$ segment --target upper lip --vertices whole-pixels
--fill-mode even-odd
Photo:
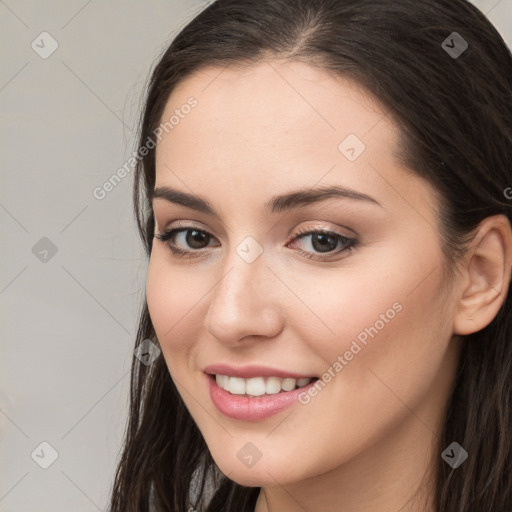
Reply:
[[[293,378],[297,379],[304,378],[314,378],[314,376],[294,372],[270,367],[255,365],[251,365],[240,367],[236,367],[226,364],[216,364],[207,366],[204,370],[205,373],[213,375],[224,375],[243,378],[262,377],[268,377]]]

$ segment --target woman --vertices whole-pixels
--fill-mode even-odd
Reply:
[[[502,38],[481,12],[464,0],[217,0],[191,21],[174,40],[152,73],[141,128],[134,198],[140,233],[149,256],[146,295],[136,345],[161,357],[134,360],[129,424],[112,494],[111,511],[171,510],[285,512],[293,511],[510,512],[512,508],[512,325],[509,286],[512,262],[511,198],[512,112],[512,57]]]

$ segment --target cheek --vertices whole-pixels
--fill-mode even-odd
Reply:
[[[411,253],[406,257],[393,249],[388,258],[384,257],[335,271],[302,276],[282,274],[286,282],[292,283],[296,296],[303,299],[303,305],[297,301],[285,311],[290,328],[297,329],[295,339],[310,343],[310,349],[322,356],[324,362],[334,362],[338,355],[350,350],[352,344],[355,340],[366,353],[371,346],[386,344],[388,351],[393,347],[400,352],[404,347],[419,342],[440,327],[439,322],[444,301],[440,294],[441,282],[437,254],[423,255],[423,261]],[[409,264],[415,256],[416,265]],[[437,269],[429,276],[432,269]]]
[[[349,308],[351,301],[344,298],[339,306],[338,320],[334,315],[330,317],[337,334],[334,342],[319,344],[316,349],[327,363],[324,374],[333,395],[328,398],[329,392],[319,399],[319,404],[327,410],[332,402],[342,404],[361,426],[375,424],[376,408],[381,410],[379,418],[385,421],[390,419],[390,414],[400,408],[401,400],[411,406],[419,402],[428,392],[442,366],[451,335],[450,311],[443,307],[441,275],[437,272],[413,291],[417,276],[411,273],[408,277],[396,274],[393,286],[388,287],[379,281],[371,294],[350,297],[357,304]]]
[[[391,411],[399,401],[396,396],[417,402],[436,378],[444,359],[452,332],[450,320],[454,315],[447,301],[441,269],[442,256],[436,251],[425,251],[420,256],[404,246],[403,250],[373,263],[352,269],[330,279],[315,279],[315,288],[304,279],[298,294],[308,298],[309,309],[315,313],[315,318],[303,308],[294,313],[289,325],[302,326],[296,337],[307,342],[312,361],[317,361],[316,372],[321,373],[326,386],[319,391],[319,396],[310,398],[327,411],[333,399],[331,392],[336,396],[335,401],[348,406],[350,411],[359,411],[354,417],[372,422],[376,404],[388,404]],[[307,294],[308,285],[316,292]]]
[[[146,284],[146,292],[148,308],[152,322],[170,371],[187,361],[192,341],[200,338],[201,325],[200,321],[195,321],[207,303],[209,295],[205,295],[207,290],[201,280],[196,277],[190,276],[186,271],[180,270],[173,271],[165,260],[165,256],[158,253],[163,249],[155,249],[151,257],[148,269]],[[170,353],[174,357],[169,357]]]

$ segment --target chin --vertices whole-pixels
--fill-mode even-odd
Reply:
[[[253,466],[253,468],[242,469],[238,468],[227,468],[228,472],[224,471],[221,467],[221,471],[231,480],[242,486],[251,487],[268,487],[275,486],[276,483],[283,484],[289,483],[288,481],[284,481],[280,478],[280,474],[274,476],[272,472],[266,473],[264,466],[255,472],[256,470]]]
[[[277,484],[284,485],[307,477],[309,475],[298,475],[290,472],[290,463],[285,461],[280,462],[275,460],[264,460],[264,456],[251,467],[244,467],[244,465],[238,458],[226,460],[222,459],[214,458],[215,462],[224,475],[240,485],[251,487],[269,487]]]

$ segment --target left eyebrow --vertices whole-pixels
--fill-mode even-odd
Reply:
[[[265,208],[272,213],[282,212],[287,210],[291,210],[306,205],[316,203],[334,198],[340,198],[352,200],[363,201],[383,207],[378,201],[369,195],[348,188],[337,186],[323,186],[325,187],[300,189],[295,191],[273,197],[265,204]],[[159,198],[208,214],[212,215],[218,218],[220,217],[212,205],[202,197],[184,192],[168,187],[158,187],[153,190],[151,194],[151,200]]]
[[[370,202],[381,207],[383,206],[374,198],[366,194],[348,188],[337,186],[325,186],[325,187],[302,189],[286,194],[275,196],[268,202],[264,205],[270,212],[280,212],[293,209],[301,206],[318,202],[337,197],[346,199]]]

